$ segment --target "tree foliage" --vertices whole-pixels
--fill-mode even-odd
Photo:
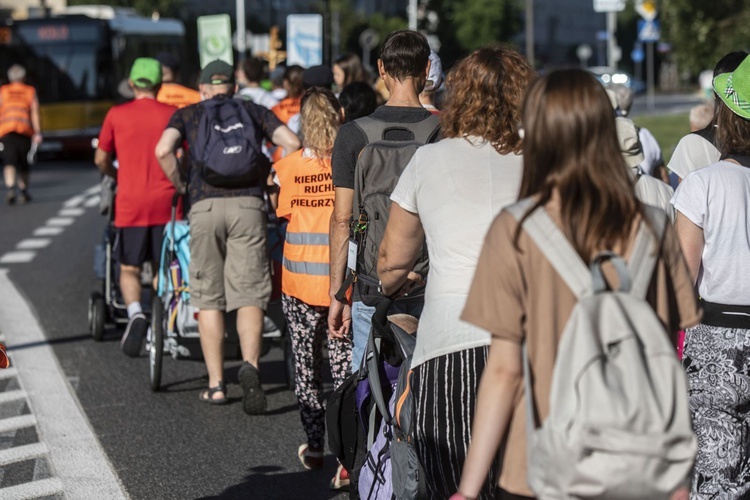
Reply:
[[[97,0],[95,3],[101,5],[107,5],[115,7],[129,7],[134,8],[140,14],[146,16],[151,16],[154,12],[158,12],[161,17],[178,17],[180,10],[183,5],[183,0]],[[69,0],[68,4],[72,6],[79,5],[88,5],[93,3],[91,0]]]
[[[662,29],[668,41],[672,44],[675,57],[683,70],[687,70],[694,75],[705,69],[711,69],[725,53],[736,50],[748,50],[750,43],[750,3],[743,0],[664,0],[661,10]]]

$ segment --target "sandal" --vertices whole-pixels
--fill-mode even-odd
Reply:
[[[208,388],[200,393],[199,399],[204,402],[214,405],[222,405],[228,403],[228,399],[226,396],[226,388],[224,382],[220,381],[217,386]],[[214,394],[221,392],[225,396],[221,398],[213,398]]]
[[[321,451],[312,451],[308,444],[302,444],[298,449],[298,457],[304,468],[308,470],[318,469],[323,466],[324,453]]]

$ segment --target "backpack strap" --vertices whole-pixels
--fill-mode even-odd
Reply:
[[[655,235],[643,220],[640,225],[631,254],[628,265],[632,281],[631,294],[641,299],[645,299],[652,277],[658,256],[655,243],[662,240],[668,218],[664,211],[654,207],[644,205],[645,214],[652,224]]]
[[[578,254],[572,245],[550,217],[543,207],[539,207],[523,222],[523,227],[528,235],[537,245],[540,250],[573,293],[577,299],[591,292],[592,288],[591,271]],[[505,208],[519,221],[533,205],[533,200],[527,199]]]
[[[416,123],[388,122],[375,119],[369,116],[358,118],[354,122],[366,136],[368,144],[378,141],[384,140],[384,136],[387,131],[392,129],[409,130],[414,136],[414,141],[419,143],[426,144],[439,126],[439,119],[432,115]]]

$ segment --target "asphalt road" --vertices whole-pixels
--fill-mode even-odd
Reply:
[[[119,350],[119,331],[108,331],[103,342],[95,342],[88,332],[87,301],[89,294],[100,286],[93,273],[93,248],[100,240],[106,220],[90,206],[45,247],[35,251],[31,262],[0,264],[30,303],[81,406],[127,494],[133,499],[262,498],[285,499],[324,499],[338,497],[326,487],[335,470],[335,459],[329,454],[321,471],[304,471],[296,456],[297,448],[304,440],[294,396],[285,386],[281,351],[275,347],[260,363],[269,406],[267,415],[251,417],[242,412],[237,375],[239,361],[227,361],[226,372],[231,405],[211,406],[198,401],[198,392],[208,384],[202,362],[164,359],[163,391],[154,394],[149,390],[148,358],[129,359]],[[33,203],[22,206],[0,206],[0,256],[16,249],[19,242],[30,237],[35,229],[57,215],[63,203],[98,183],[99,176],[90,163],[42,163],[34,169],[32,180]]]

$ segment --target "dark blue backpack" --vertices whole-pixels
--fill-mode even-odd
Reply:
[[[268,160],[261,152],[262,133],[250,116],[242,103],[237,100],[223,97],[202,101],[203,115],[199,124],[196,144],[193,147],[194,155],[201,178],[209,185],[224,188],[240,188],[257,186],[268,172],[270,167]]]

